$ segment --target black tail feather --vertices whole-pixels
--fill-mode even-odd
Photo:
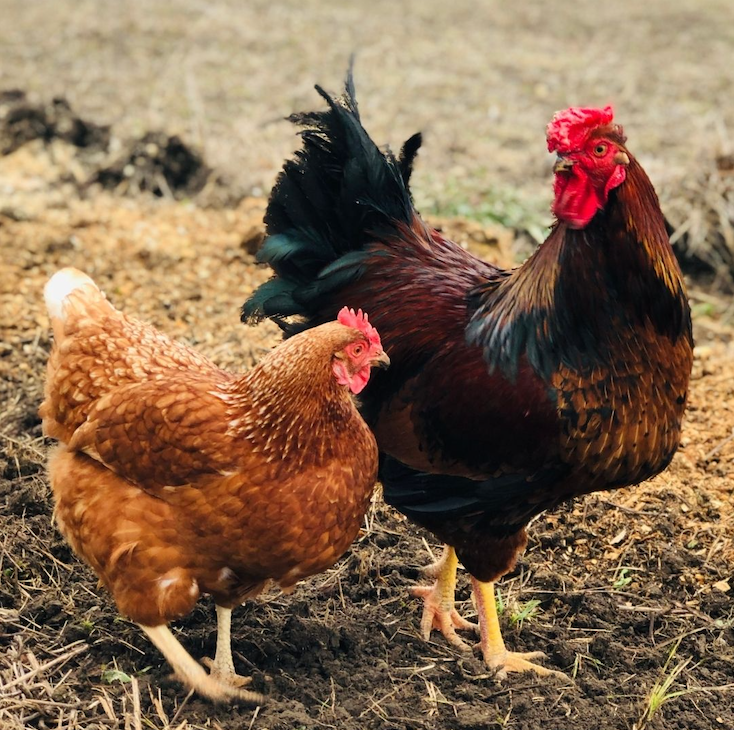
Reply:
[[[412,171],[413,164],[416,156],[422,143],[422,133],[418,132],[410,137],[403,145],[398,159],[398,163],[405,187],[408,187]]]
[[[357,279],[361,274],[366,244],[378,237],[387,237],[400,225],[410,225],[414,212],[408,184],[414,160],[421,143],[421,134],[414,135],[405,144],[398,159],[389,151],[380,151],[361,124],[350,66],[343,96],[334,98],[317,85],[316,90],[327,102],[328,110],[295,114],[288,119],[302,128],[303,147],[284,165],[271,194],[265,216],[267,238],[257,257],[258,261],[269,264],[275,276],[259,288],[242,307],[242,320],[250,323],[271,316],[289,335],[331,317],[334,313],[322,311],[335,290]],[[296,323],[287,323],[281,318],[295,316],[302,318]]]

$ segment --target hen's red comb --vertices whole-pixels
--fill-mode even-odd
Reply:
[[[381,346],[380,338],[377,331],[368,321],[368,316],[360,309],[355,313],[354,309],[351,309],[345,306],[338,313],[337,321],[342,325],[356,329],[364,333],[371,345]]]
[[[549,152],[565,153],[578,150],[583,146],[590,134],[595,128],[610,124],[613,120],[613,110],[611,106],[607,106],[602,109],[598,108],[590,108],[572,107],[556,113],[547,127],[546,133]]]

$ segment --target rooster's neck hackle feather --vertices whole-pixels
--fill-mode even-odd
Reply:
[[[589,361],[609,363],[617,343],[617,328],[650,325],[673,344],[681,337],[691,340],[691,324],[682,275],[669,243],[656,194],[644,171],[631,156],[627,180],[611,194],[606,209],[599,212],[586,229],[574,230],[559,222],[548,238],[522,267],[494,279],[476,290],[474,296],[477,308],[467,331],[468,340],[482,346],[491,368],[498,367],[511,378],[516,377],[521,357],[525,356],[538,374],[545,379],[561,365],[582,370]]]

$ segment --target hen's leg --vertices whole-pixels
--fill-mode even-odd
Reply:
[[[542,676],[555,676],[560,677],[568,681],[568,677],[561,672],[549,669],[528,660],[546,657],[544,653],[539,651],[524,653],[508,652],[505,646],[500,629],[495,597],[494,582],[484,583],[472,577],[472,583],[476,606],[478,612],[480,632],[480,647],[486,664],[491,668],[497,670],[497,679],[505,679],[508,672],[521,672],[532,671]]]
[[[265,698],[258,693],[240,689],[229,682],[222,680],[214,674],[208,674],[191,656],[174,636],[167,625],[147,626],[141,624],[140,626],[154,644],[162,653],[173,669],[177,677],[190,688],[209,699],[222,702],[236,700],[253,704],[263,704]]]
[[[452,645],[463,650],[470,650],[470,646],[457,635],[456,629],[478,630],[477,625],[468,621],[459,615],[454,606],[454,601],[458,563],[458,559],[453,548],[446,544],[442,557],[435,563],[426,568],[426,573],[437,578],[433,586],[419,586],[412,589],[412,595],[424,598],[424,605],[421,623],[421,633],[424,639],[428,641],[432,629],[437,628]]]
[[[217,639],[215,659],[205,658],[201,662],[210,669],[211,676],[236,687],[243,686],[250,682],[251,678],[243,677],[237,674],[234,668],[231,647],[231,619],[232,609],[216,605],[217,623]]]

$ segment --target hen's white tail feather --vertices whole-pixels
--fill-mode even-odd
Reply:
[[[52,276],[44,288],[44,296],[50,319],[64,320],[64,302],[71,293],[77,289],[86,285],[91,285],[98,292],[100,296],[104,296],[95,283],[90,277],[77,269],[69,267],[62,269]]]

